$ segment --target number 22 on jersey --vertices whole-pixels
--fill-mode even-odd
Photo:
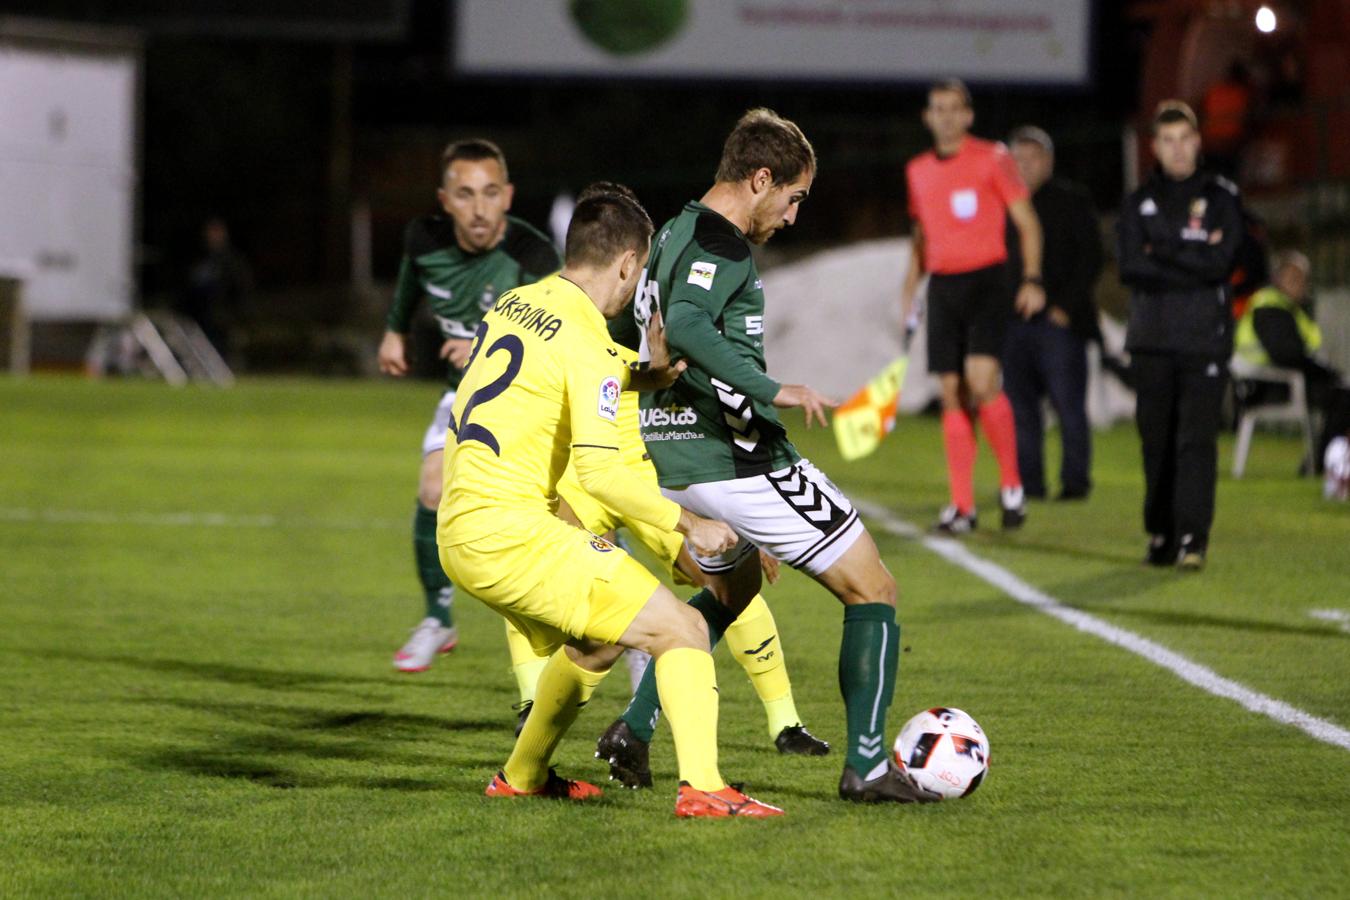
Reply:
[[[487,446],[500,458],[501,450],[496,436],[486,427],[470,421],[472,412],[479,404],[488,402],[502,394],[519,374],[523,363],[524,345],[519,336],[508,334],[497,339],[484,353],[484,358],[488,359],[499,353],[507,353],[506,369],[496,379],[474,391],[464,406],[460,420],[457,424],[452,413],[450,420],[450,428],[457,438],[457,443],[468,441],[477,441]],[[488,339],[486,322],[480,322],[477,330],[475,347],[464,369],[467,375]]]

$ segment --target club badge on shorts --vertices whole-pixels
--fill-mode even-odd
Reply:
[[[592,548],[599,552],[606,553],[613,551],[615,546],[603,538],[596,535],[591,535],[589,543]]]
[[[598,397],[598,416],[616,422],[621,390],[620,380],[613,376],[608,376],[601,382]]]

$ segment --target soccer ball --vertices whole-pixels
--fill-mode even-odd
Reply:
[[[980,786],[988,771],[990,755],[988,739],[980,726],[970,715],[959,709],[936,707],[920,712],[903,726],[894,744],[894,761],[909,773],[919,786],[941,795],[944,799],[968,796]]]

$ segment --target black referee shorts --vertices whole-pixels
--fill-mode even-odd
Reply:
[[[971,355],[1001,356],[1005,333],[1012,314],[1014,293],[1008,267],[1004,262],[960,274],[935,274],[931,276],[927,291],[927,366],[930,373],[963,373],[965,357]]]

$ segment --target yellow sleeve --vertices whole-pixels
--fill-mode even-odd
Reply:
[[[663,496],[622,462],[616,449],[573,444],[573,459],[580,483],[588,494],[619,514],[625,520],[643,523],[667,533],[674,531],[680,520],[681,507]]]
[[[566,368],[566,387],[572,435],[572,456],[578,479],[585,491],[622,517],[673,532],[680,519],[680,507],[662,496],[656,489],[623,464],[620,456],[621,434],[618,423],[618,408],[627,373],[623,360],[609,354],[604,347],[588,346],[569,355]]]

